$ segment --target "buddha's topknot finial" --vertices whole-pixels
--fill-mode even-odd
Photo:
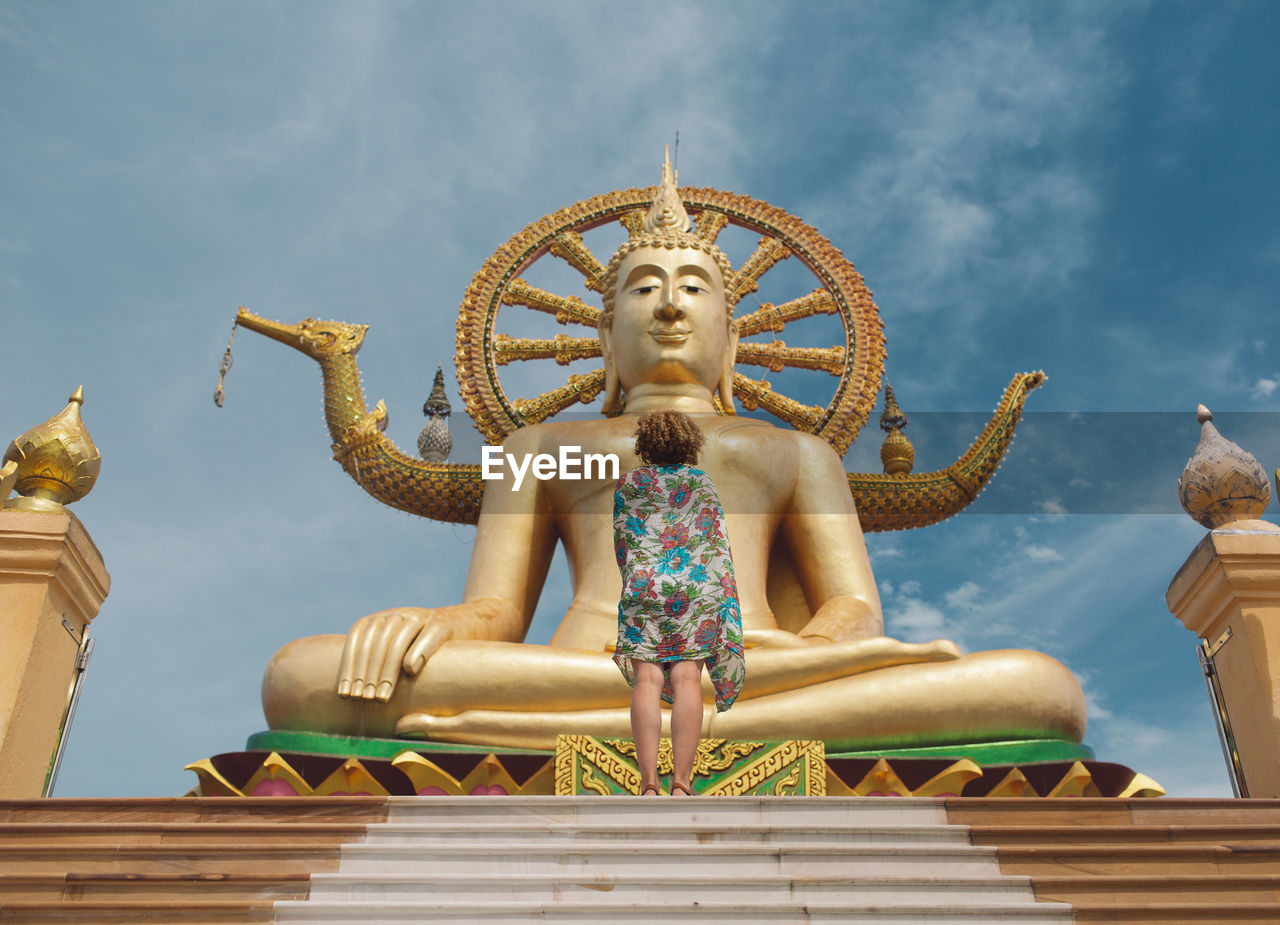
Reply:
[[[661,181],[658,192],[647,214],[642,228],[644,232],[658,234],[678,234],[691,232],[693,224],[677,192],[677,173],[670,160],[670,150],[668,145],[665,149]]]
[[[742,292],[734,285],[735,275],[729,259],[714,242],[714,234],[707,238],[699,235],[678,193],[677,173],[670,160],[670,149],[666,146],[661,183],[643,222],[634,221],[624,222],[629,230],[629,236],[617,249],[606,267],[601,283],[603,309],[598,326],[607,329],[612,325],[618,269],[627,255],[643,247],[684,248],[701,251],[711,256],[720,268],[724,283],[725,303],[728,317],[732,320],[732,310]]]

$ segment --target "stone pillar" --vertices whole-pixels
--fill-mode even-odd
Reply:
[[[1280,798],[1280,527],[1261,520],[1240,520],[1212,530],[1199,543],[1171,582],[1165,598],[1172,613],[1191,631],[1217,649],[1213,657],[1240,759],[1249,797]]]
[[[109,590],[110,580],[101,555],[77,517],[65,508],[57,511],[0,510],[0,798],[40,797],[55,751],[73,680],[80,645]]]

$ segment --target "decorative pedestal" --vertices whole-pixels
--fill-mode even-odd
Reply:
[[[381,739],[361,739],[277,730],[251,735],[245,752],[224,753],[185,766],[199,779],[189,796],[442,796],[497,795],[522,796],[627,795],[639,792],[639,777],[630,740],[562,735],[554,752],[496,748],[479,751],[473,746]],[[905,751],[936,751],[950,754],[825,754],[821,741],[754,742],[703,740],[695,763],[693,785],[698,795],[985,797],[1156,797],[1165,793],[1155,781],[1122,765],[1095,761],[1087,748],[1077,757],[1042,750],[1038,758],[1028,743],[998,743]],[[659,752],[659,775],[670,773],[670,753],[665,741]]]
[[[46,512],[0,510],[0,659],[0,798],[41,797],[66,715],[81,644],[109,589],[110,580],[100,554],[80,521],[70,511]]]
[[[1263,521],[1239,521],[1213,530],[1203,538],[1171,582],[1165,598],[1173,615],[1204,641],[1219,682],[1249,797],[1280,797],[1280,528]]]

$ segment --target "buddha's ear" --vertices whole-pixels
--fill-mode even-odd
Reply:
[[[602,411],[607,416],[613,416],[621,413],[624,404],[622,400],[620,385],[613,360],[610,342],[611,338],[611,332],[609,328],[602,327],[598,330],[605,373],[605,390]]]
[[[738,322],[732,319],[729,324],[727,346],[718,387],[718,396],[727,414],[737,414],[733,401],[733,378],[737,347],[739,338]]]

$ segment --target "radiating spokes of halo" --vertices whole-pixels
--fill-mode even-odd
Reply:
[[[841,305],[824,286],[779,304],[763,303],[737,319],[740,339],[734,364],[765,368],[759,380],[735,371],[734,396],[748,412],[760,408],[797,429],[811,431],[819,425],[827,409],[800,402],[773,388],[767,376],[788,369],[818,371],[837,377],[846,375],[850,361],[844,343],[824,347],[790,346],[777,336],[790,324],[819,314],[842,316]],[[551,360],[564,367],[576,361],[601,358],[599,336],[558,333],[550,337],[525,337],[496,332],[490,346],[493,365],[500,367],[521,361]],[[509,283],[502,295],[502,304],[550,315],[560,325],[596,329],[602,310],[580,298],[557,294],[535,286],[522,276]],[[603,368],[586,373],[569,375],[565,384],[531,397],[511,401],[525,423],[537,423],[577,404],[589,404],[604,390]],[[764,274],[791,255],[786,245],[775,237],[762,236],[754,251],[735,270],[728,284],[743,305],[755,293]],[[578,272],[586,289],[599,293],[603,288],[604,267],[576,229],[558,234],[548,251]],[[727,215],[706,209],[692,213],[700,235],[713,242],[732,219]],[[630,232],[644,219],[644,209],[625,212],[617,220]],[[749,340],[766,335],[769,340]]]

